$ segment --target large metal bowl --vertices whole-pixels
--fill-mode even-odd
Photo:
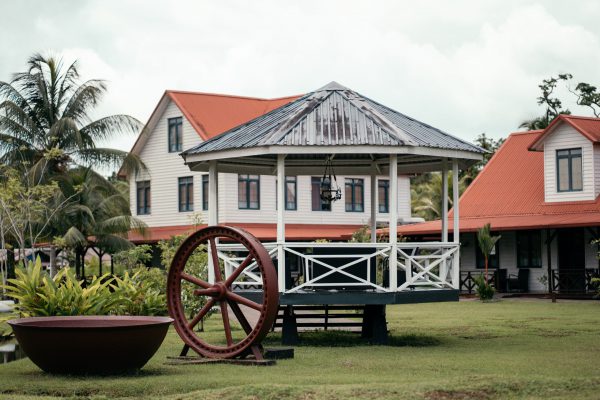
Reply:
[[[127,316],[61,316],[59,317],[45,317],[23,318],[8,321],[12,328],[18,341],[26,355],[39,367],[46,372],[77,374],[114,374],[134,371],[143,367],[159,348],[173,319],[166,317]]]

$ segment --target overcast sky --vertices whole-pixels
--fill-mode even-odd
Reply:
[[[83,78],[103,78],[109,81],[109,91],[98,114],[128,113],[146,122],[165,89],[174,89],[267,97],[277,97],[308,92],[334,80],[392,108],[465,139],[472,140],[482,132],[497,138],[516,130],[521,121],[542,114],[542,109],[535,104],[541,79],[568,71],[578,80],[600,85],[600,1],[519,1],[515,0],[483,1],[347,1],[131,1],[127,0],[71,1],[13,1],[0,2],[0,80],[8,81],[14,72],[23,70],[27,58],[34,52],[52,52],[63,56],[65,62],[78,58]],[[111,146],[129,150],[135,137],[122,137],[110,141]],[[590,115],[587,110],[568,104],[575,114]]]

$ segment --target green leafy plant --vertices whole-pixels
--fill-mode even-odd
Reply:
[[[144,268],[135,270],[133,274],[126,273],[123,278],[111,278],[106,274],[100,277],[94,277],[91,282],[84,287],[82,281],[78,281],[73,270],[69,268],[64,268],[52,278],[42,271],[41,263],[38,257],[35,263],[30,262],[27,268],[17,268],[16,273],[16,278],[8,280],[8,284],[4,286],[8,296],[16,300],[15,311],[23,317],[40,316],[97,315],[115,314],[120,315],[166,315],[166,305],[164,272],[155,268],[148,270]]]
[[[119,296],[122,300],[119,305],[119,314],[134,315],[163,315],[167,314],[165,287],[166,278],[164,272],[157,268],[149,268],[142,267],[135,269],[131,275],[127,270],[122,278],[116,277],[112,285],[115,295]]]
[[[488,263],[489,257],[494,250],[496,244],[501,237],[502,236],[491,236],[491,227],[489,223],[478,230],[477,237],[479,246],[482,253],[484,257],[484,272],[486,283],[488,276]]]
[[[206,303],[206,298],[202,296],[196,296],[193,292],[199,287],[189,282],[183,281],[181,285],[181,298],[185,313],[192,319],[196,314]],[[186,269],[186,273],[200,278],[204,280],[208,280],[208,260],[205,246],[199,246],[192,254],[187,262]],[[182,235],[176,235],[167,240],[159,241],[158,246],[161,251],[161,261],[167,271],[170,267],[175,253],[187,236]],[[199,329],[203,330],[204,318],[199,325]]]
[[[8,296],[18,301],[14,309],[24,317],[34,316],[103,315],[111,313],[122,300],[111,293],[110,288],[111,280],[105,275],[101,277],[95,277],[86,287],[82,287],[82,281],[77,280],[73,271],[69,268],[63,268],[57,275],[52,278],[42,271],[40,258],[35,263],[30,262],[27,268],[17,268],[15,279],[9,279],[5,288]]]
[[[494,295],[495,291],[494,287],[491,286],[483,275],[473,278],[476,286],[476,292],[480,300],[484,301],[488,301],[492,299]]]
[[[11,313],[3,313],[1,314],[0,315],[0,340],[10,337],[12,334],[12,328],[5,322],[7,321],[18,317],[15,314]]]

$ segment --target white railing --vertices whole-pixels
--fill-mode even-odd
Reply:
[[[395,244],[381,243],[329,243],[296,242],[283,244],[271,243],[263,243],[278,269],[280,293],[294,293],[321,289],[340,290],[346,289],[385,292],[450,288],[459,289],[459,244],[435,242],[403,242]],[[218,244],[219,257],[224,263],[226,276],[230,275],[236,267],[245,260],[247,253],[242,246],[229,244]],[[257,288],[262,285],[260,273],[256,263],[251,263],[233,284],[241,288]],[[388,268],[391,254],[396,254],[396,271],[392,271]],[[285,254],[285,260],[276,260],[278,254]]]

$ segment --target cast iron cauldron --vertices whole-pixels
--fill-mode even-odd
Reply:
[[[18,341],[26,355],[39,367],[46,372],[77,374],[115,374],[134,371],[143,367],[159,348],[173,319],[166,317],[129,316],[57,316],[55,317],[45,317],[23,318],[8,321],[12,328]]]

